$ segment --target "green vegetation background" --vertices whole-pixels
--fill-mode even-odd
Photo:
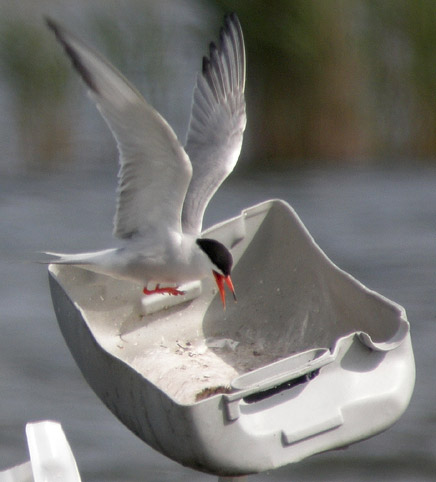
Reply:
[[[54,15],[58,20],[99,49],[133,81],[140,79],[148,85],[147,100],[153,105],[169,112],[170,121],[179,133],[186,129],[189,113],[190,96],[195,78],[194,71],[180,94],[185,100],[174,100],[178,74],[184,58],[170,46],[179,40],[185,47],[183,53],[188,59],[195,43],[199,68],[209,40],[216,39],[224,12],[236,11],[242,23],[246,41],[248,64],[247,96],[248,126],[242,156],[252,166],[267,168],[324,163],[360,164],[365,163],[433,162],[436,157],[436,2],[432,0],[189,0],[155,2],[143,0],[77,2],[73,8],[66,2],[0,1],[0,88],[7,89],[8,118],[0,121],[0,129],[7,126],[14,134],[1,142],[16,143],[15,156],[27,168],[48,168],[82,155],[76,124],[87,122],[75,113],[80,94],[87,101],[79,82],[59,47],[44,25],[43,14]],[[97,116],[92,109],[83,108],[83,116]],[[164,63],[161,59],[173,55],[177,61]],[[92,156],[100,157],[97,139]],[[179,11],[187,12],[182,21],[179,17]]]

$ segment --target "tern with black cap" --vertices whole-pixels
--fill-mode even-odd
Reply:
[[[203,216],[210,199],[235,166],[240,153],[246,121],[244,90],[245,86],[245,53],[243,36],[239,20],[235,14],[226,16],[218,45],[211,43],[209,57],[205,57],[194,89],[191,115],[186,144],[182,146],[173,130],[161,115],[149,105],[134,87],[100,55],[85,45],[82,41],[52,20],[47,18],[47,25],[53,31],[81,77],[117,142],[120,162],[116,212],[114,222],[114,234],[123,243],[118,247],[95,252],[72,254],[46,253],[54,256],[50,263],[71,264],[116,278],[134,281],[143,284],[145,295],[157,293],[184,294],[178,288],[183,283],[214,275],[225,308],[225,283],[236,298],[231,275],[233,260],[230,252],[220,241],[201,237]],[[149,291],[146,286],[153,283],[155,287]]]

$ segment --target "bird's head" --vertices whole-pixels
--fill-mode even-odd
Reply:
[[[226,305],[225,298],[225,289],[224,284],[226,284],[231,291],[235,301],[236,301],[236,296],[232,281],[230,276],[233,263],[233,259],[229,250],[221,243],[213,239],[204,238],[200,238],[195,241],[202,251],[207,255],[213,266],[212,271],[220,294],[221,300],[225,309]]]

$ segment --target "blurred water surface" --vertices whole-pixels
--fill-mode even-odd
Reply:
[[[320,246],[334,262],[371,288],[400,303],[406,308],[411,324],[417,367],[416,389],[409,409],[395,426],[383,434],[344,450],[316,456],[298,464],[248,478],[253,481],[431,481],[436,477],[436,394],[434,387],[436,303],[436,170],[402,168],[397,170],[369,169],[304,170],[231,177],[212,201],[206,216],[207,225],[238,214],[244,208],[269,198],[283,198],[294,207]],[[60,334],[50,300],[46,267],[32,262],[40,250],[80,251],[110,246],[115,197],[115,173],[72,170],[49,174],[5,175],[0,180],[0,404],[0,470],[19,463],[27,458],[24,430],[25,422],[51,418],[61,422],[74,451],[84,482],[195,481],[211,481],[218,479],[182,467],[155,452],[130,433],[102,404],[83,380]]]

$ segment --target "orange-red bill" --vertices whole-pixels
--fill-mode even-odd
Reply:
[[[230,275],[229,276],[225,276],[220,274],[215,271],[213,271],[214,277],[219,290],[220,296],[224,309],[226,308],[225,292],[224,283],[226,284],[232,293],[233,297],[236,302],[237,300],[233,284]]]

